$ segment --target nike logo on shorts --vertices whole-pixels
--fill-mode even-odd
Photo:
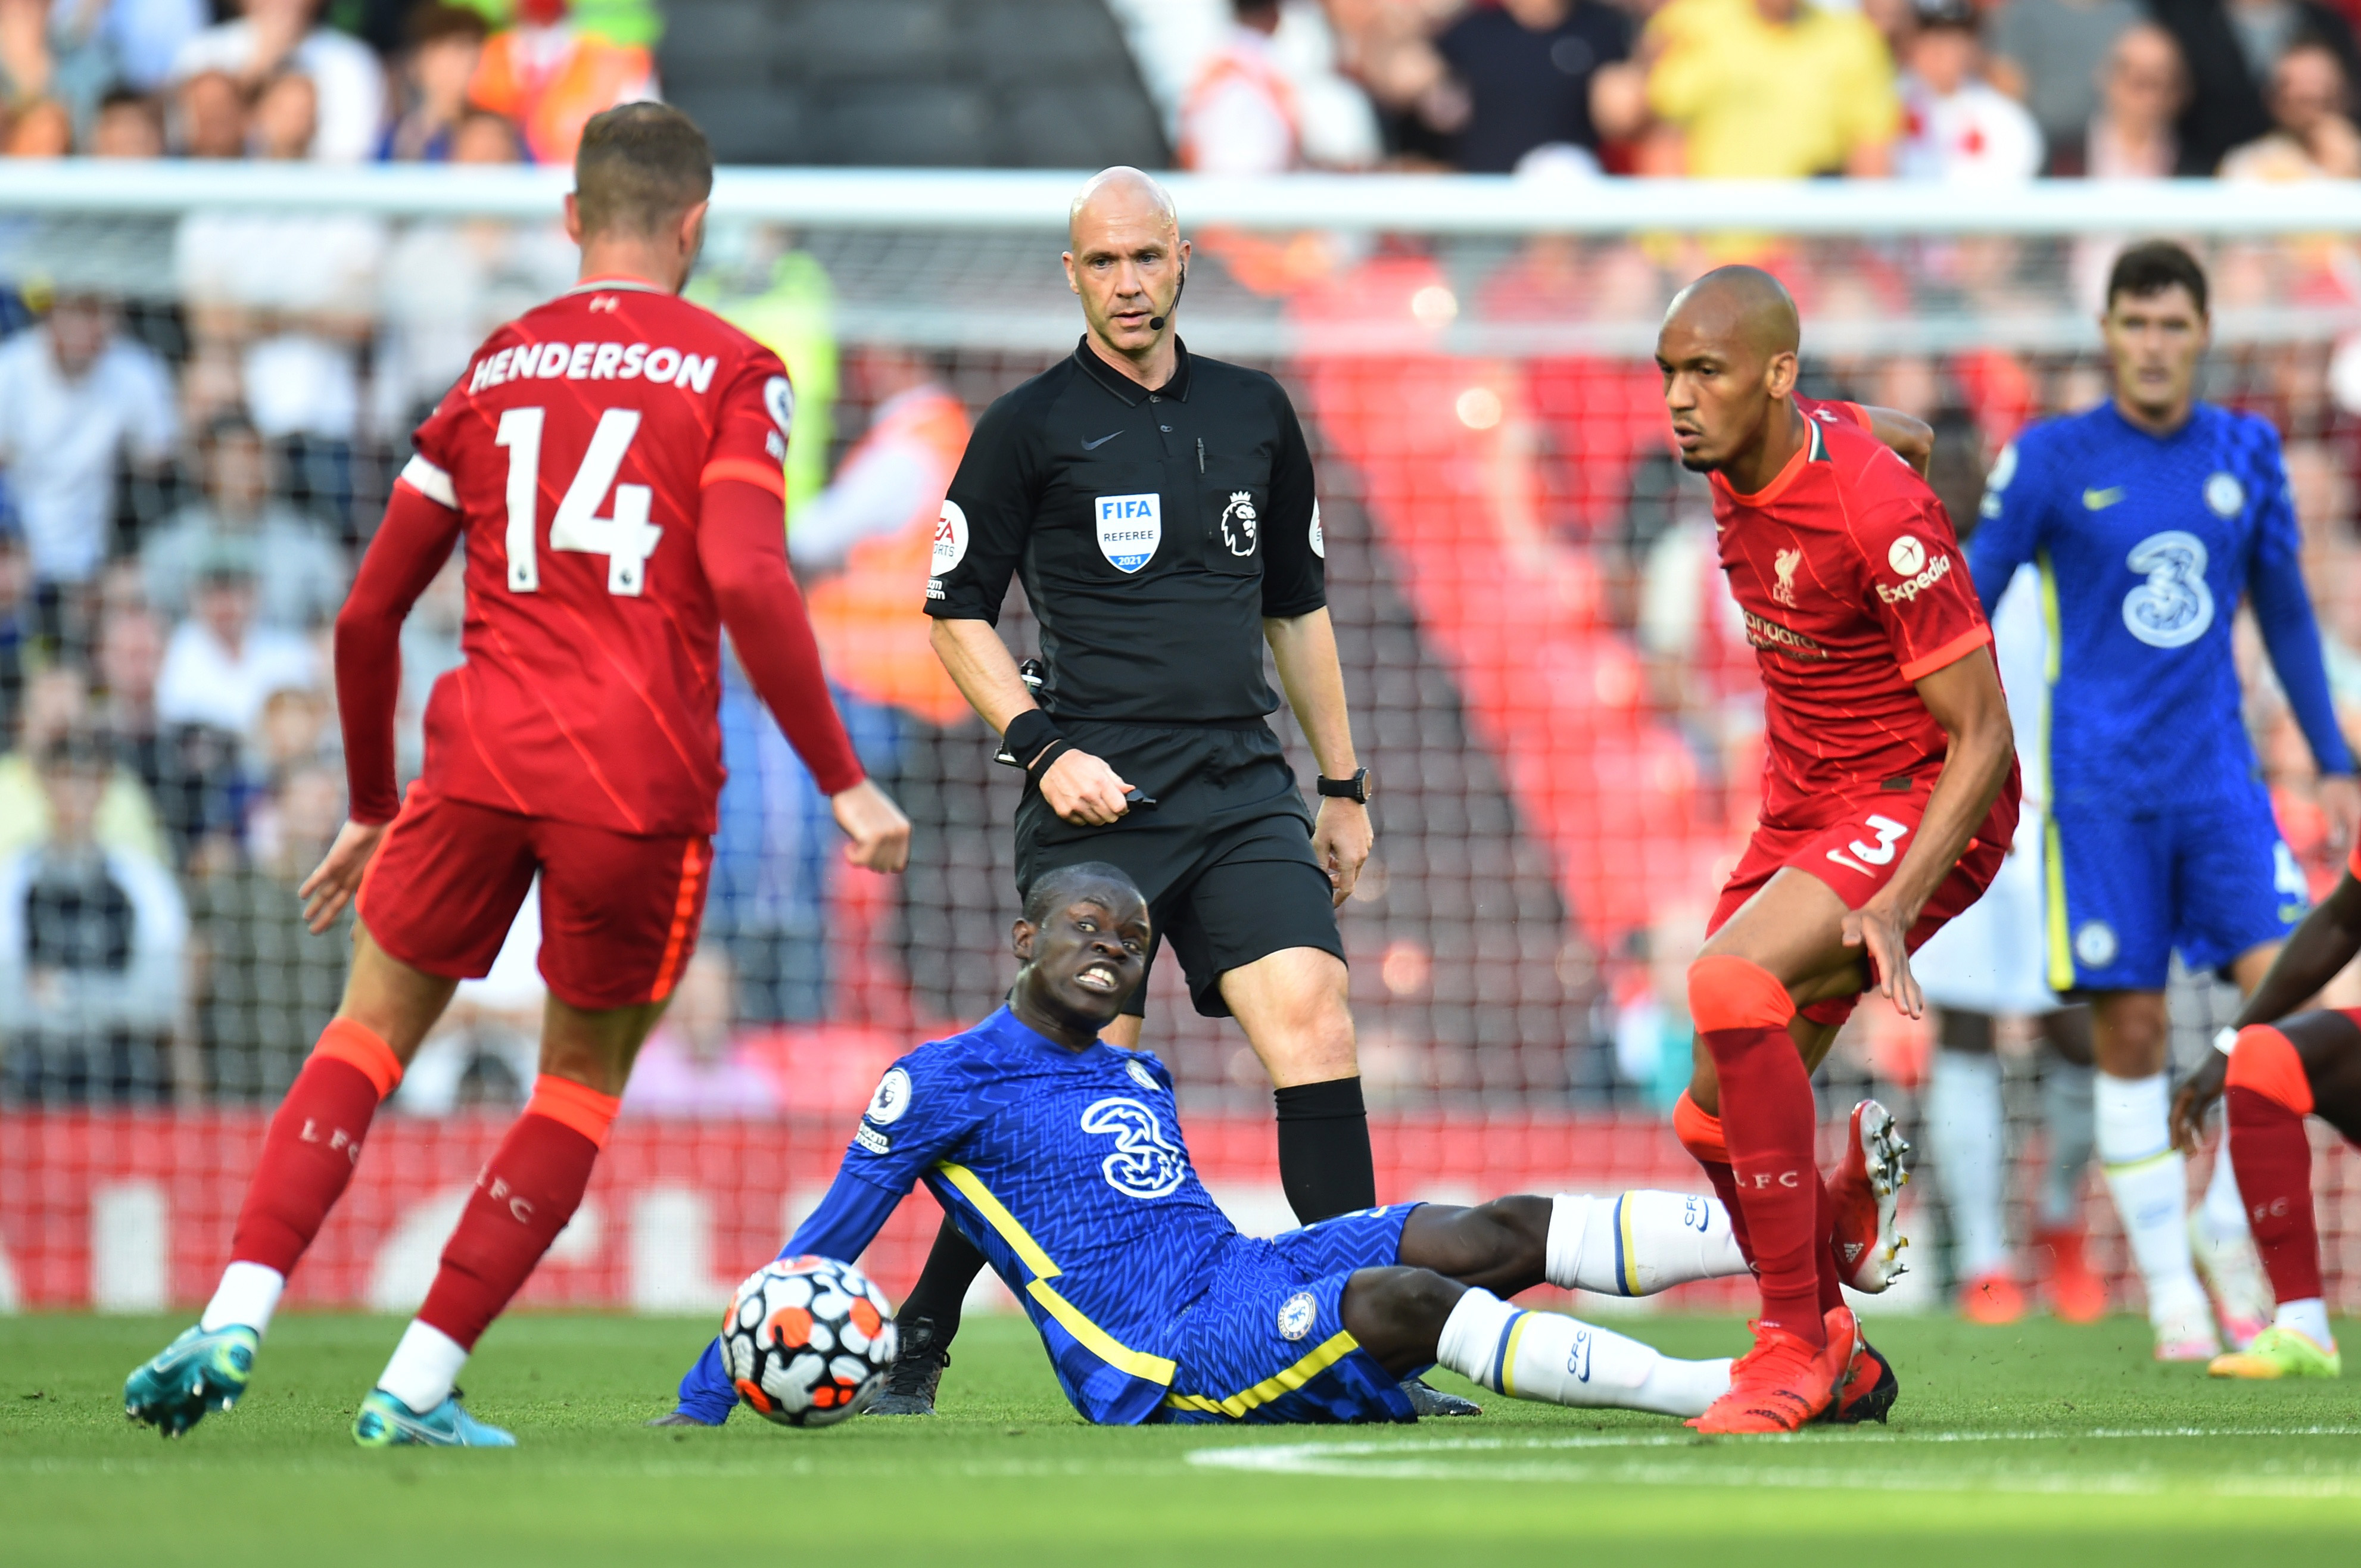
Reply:
[[[2104,510],[2121,501],[2125,497],[2123,487],[2111,487],[2103,489],[2087,488],[2082,493],[2082,501],[2087,510],[2096,511]]]

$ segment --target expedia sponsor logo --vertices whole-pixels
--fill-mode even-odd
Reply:
[[[1923,568],[1896,586],[1890,587],[1883,583],[1876,585],[1876,590],[1881,599],[1887,604],[1901,604],[1910,602],[1949,573],[1953,559],[1947,554],[1936,557]]]
[[[470,395],[517,378],[646,380],[653,383],[675,385],[685,390],[704,394],[711,388],[718,363],[718,356],[686,354],[675,347],[633,344],[548,342],[507,347],[476,361],[467,388]]]
[[[1748,641],[1757,648],[1785,652],[1803,659],[1824,660],[1830,657],[1825,648],[1806,636],[1750,611],[1745,611],[1744,615]]]

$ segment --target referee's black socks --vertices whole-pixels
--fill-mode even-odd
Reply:
[[[966,1293],[988,1262],[946,1214],[920,1277],[896,1314],[897,1325],[906,1333],[924,1319],[932,1321],[930,1346],[939,1351],[947,1346],[959,1332]]]
[[[1352,1077],[1275,1089],[1280,1179],[1285,1194],[1299,1221],[1304,1224],[1376,1205],[1372,1151],[1360,1077]]]

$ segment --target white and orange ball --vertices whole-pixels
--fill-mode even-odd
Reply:
[[[754,1273],[739,1288],[722,1328],[720,1342],[725,1367],[744,1405],[774,1423],[807,1427],[829,1425],[860,1412],[879,1392],[896,1354],[897,1335],[891,1303],[852,1264],[807,1255],[775,1261]]]

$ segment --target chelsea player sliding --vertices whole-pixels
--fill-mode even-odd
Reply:
[[[1240,1235],[1198,1181],[1180,1135],[1170,1074],[1153,1055],[1107,1046],[1099,1037],[1143,976],[1153,934],[1140,892],[1118,868],[1091,861],[1043,873],[1013,931],[1022,968],[1006,1005],[970,1031],[912,1051],[885,1073],[826,1197],[781,1253],[856,1259],[919,1179],[1023,1303],[1075,1409],[1093,1422],[1412,1420],[1400,1379],[1439,1363],[1497,1392],[1537,1400],[1697,1416],[1730,1387],[1730,1361],[1682,1361],[1568,1316],[1520,1310],[1503,1299],[1541,1283],[1630,1295],[1746,1270],[1725,1212],[1711,1197],[1631,1191],[1615,1199],[1510,1197],[1472,1208],[1404,1203],[1345,1214],[1268,1241]],[[736,1398],[712,1347],[683,1380],[672,1424],[719,1424]]]
[[[2265,646],[2323,775],[2318,795],[2337,848],[2349,846],[2361,806],[2353,755],[2338,729],[2299,561],[2301,541],[2275,431],[2266,420],[2198,401],[2193,389],[2209,331],[2205,274],[2186,249],[2158,241],[2128,248],[2113,267],[2102,323],[2113,364],[2114,397],[2092,411],[2032,425],[1998,459],[1967,555],[1987,613],[2022,564],[2038,562],[2051,634],[2047,932],[2048,984],[2093,1002],[2097,1147],[2147,1292],[2159,1360],[2207,1360],[2220,1349],[2194,1265],[2204,1265],[2225,1332],[2239,1348],[2265,1327],[2268,1311],[2228,1158],[2219,1160],[2191,1246],[2182,1159],[2168,1135],[2166,980],[2174,948],[2191,970],[2216,970],[2251,992],[2309,904],[2307,883],[2280,837],[2243,717],[2231,628],[2241,598],[2250,598]]]

